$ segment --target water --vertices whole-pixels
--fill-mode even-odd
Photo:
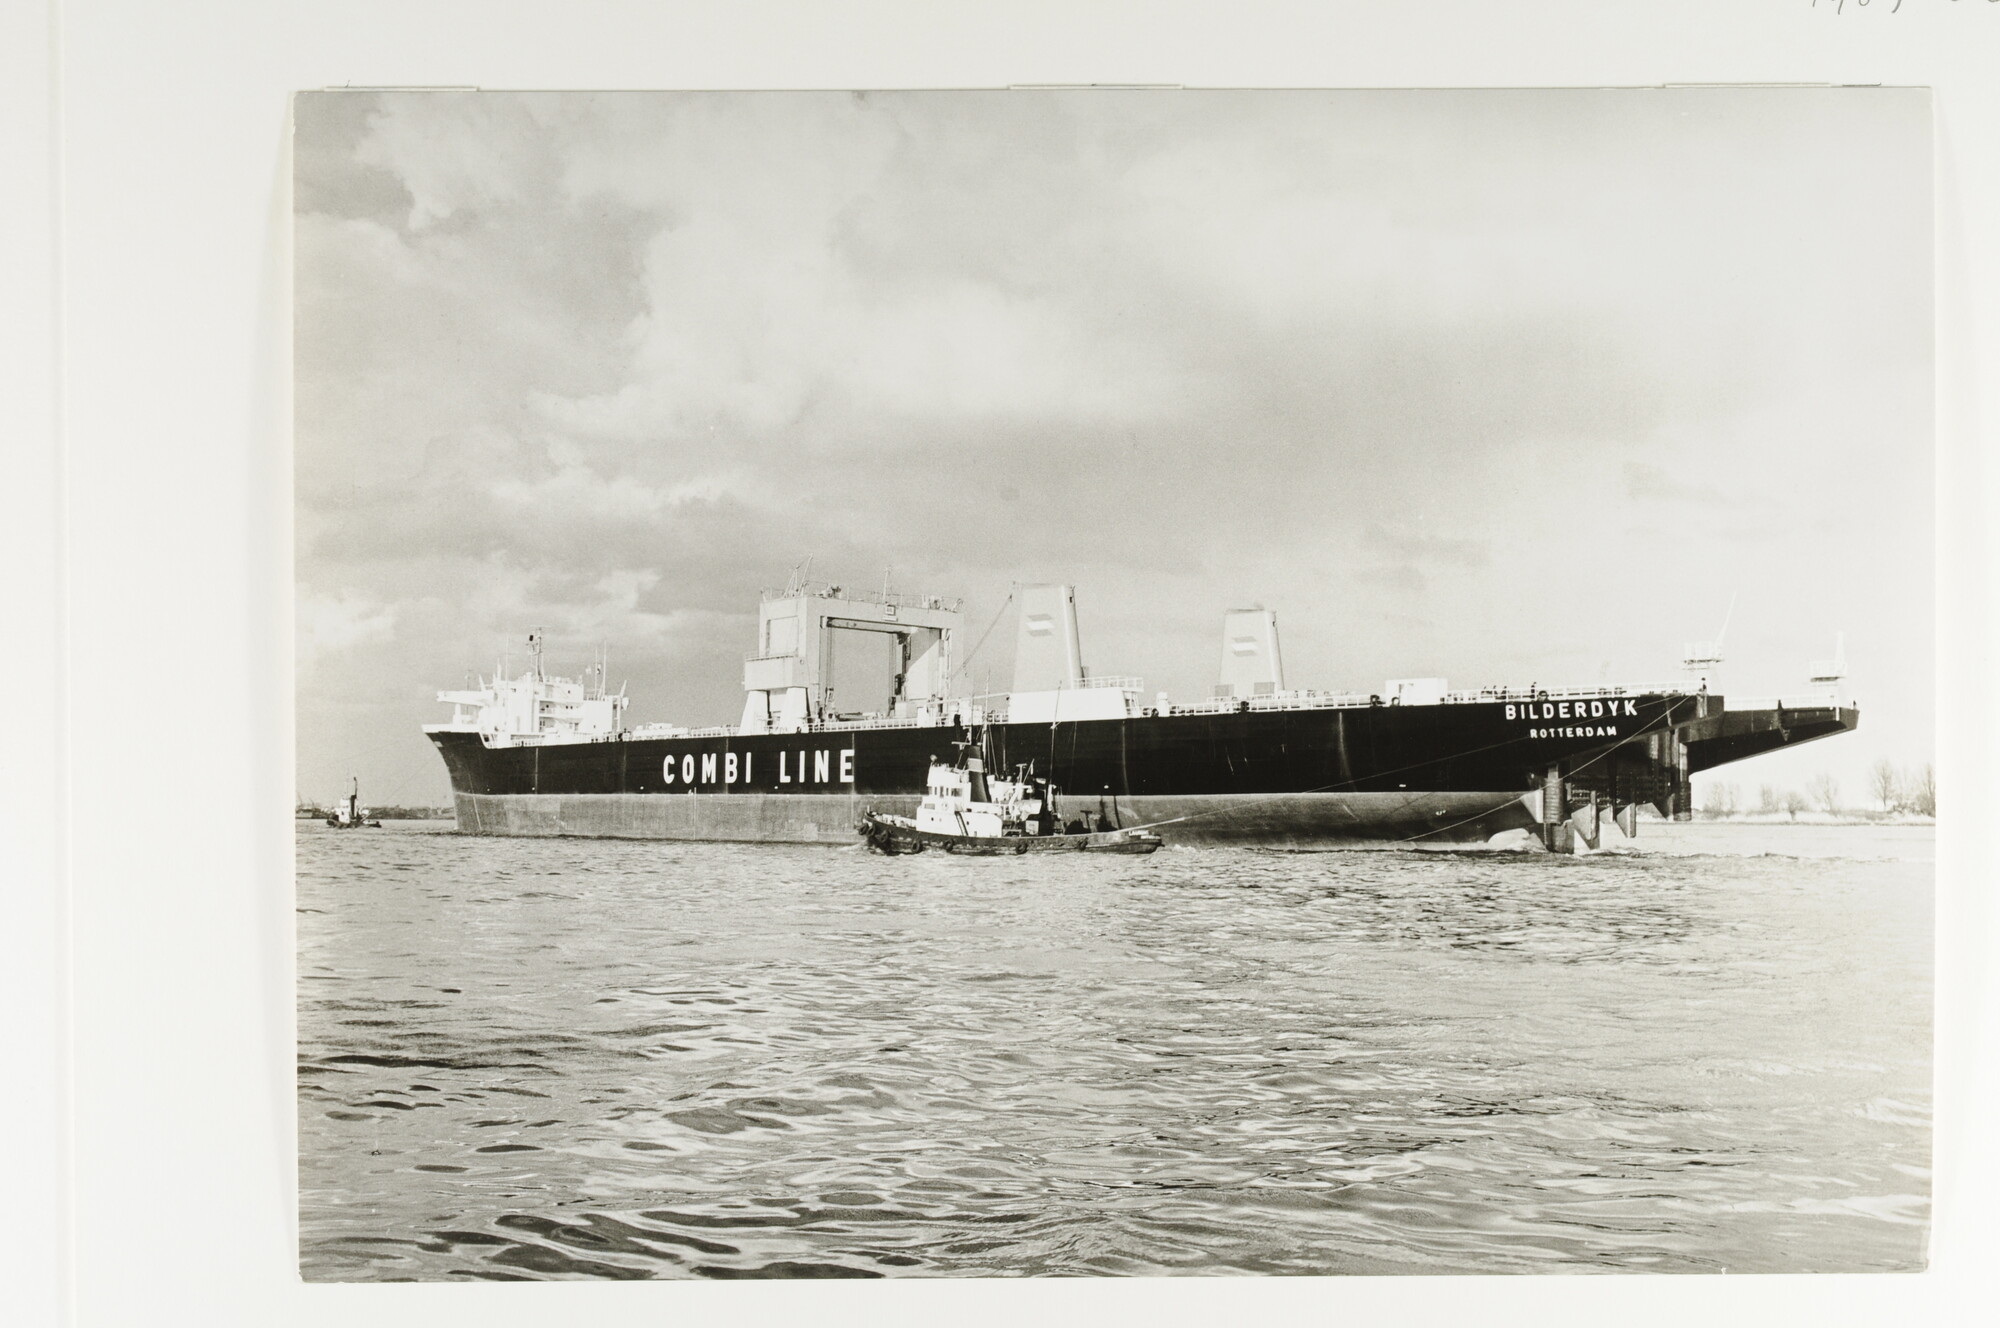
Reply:
[[[884,857],[828,848],[466,838],[412,823],[350,833],[304,824],[298,836],[301,1267],[314,1280],[1914,1269],[1922,1266],[1928,1215],[1932,838],[1928,827],[1647,825],[1639,853],[1565,859],[1514,853],[1166,851],[1141,859]]]

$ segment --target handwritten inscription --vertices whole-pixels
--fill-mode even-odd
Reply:
[[[1827,0],[1828,5],[1837,14],[1843,13],[1850,2],[1857,8],[1868,8],[1871,0]],[[1894,0],[1888,12],[1892,14],[1899,12],[1902,6],[1903,0]],[[1821,0],[1812,0],[1812,7],[1817,8],[1821,7]],[[1986,3],[2000,3],[2000,0],[1986,0]],[[1960,0],[1950,0],[1955,4]]]

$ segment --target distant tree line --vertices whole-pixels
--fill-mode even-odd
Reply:
[[[1702,816],[1717,819],[1746,815],[1785,815],[1794,820],[1801,812],[1816,811],[1831,815],[1897,816],[1904,815],[1936,817],[1936,796],[1934,766],[1928,762],[1918,767],[1899,767],[1884,757],[1870,768],[1867,805],[1859,807],[1844,806],[1840,784],[1830,773],[1822,772],[1810,778],[1802,790],[1765,784],[1757,787],[1754,802],[1745,798],[1738,784],[1715,782],[1706,787],[1700,809]]]

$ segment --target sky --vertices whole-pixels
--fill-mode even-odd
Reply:
[[[1719,689],[1736,696],[1794,694],[1842,633],[1859,731],[1729,768],[1719,779],[1798,786],[1824,770],[1860,805],[1877,758],[1915,767],[1934,757],[1931,109],[1922,89],[1730,89],[1448,92],[310,93],[295,100],[295,450],[299,797],[330,800],[358,775],[366,802],[447,804],[450,786],[420,726],[449,716],[434,698],[545,630],[551,667],[574,671],[604,645],[635,722],[733,723],[759,595],[808,557],[818,578],[966,598],[967,690],[1006,689],[1012,584],[1075,583],[1085,664],[1190,699],[1216,681],[1223,611],[1255,603],[1277,611],[1288,685],[1374,692],[1387,677],[1446,676],[1454,687],[1674,681],[1683,644],[1726,633]],[[843,687],[888,673],[859,642],[840,652]]]

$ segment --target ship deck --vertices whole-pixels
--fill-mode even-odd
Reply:
[[[669,738],[727,738],[761,736],[774,733],[831,734],[1009,724],[1007,693],[966,698],[964,702],[920,718],[865,715],[810,721],[796,725],[763,729],[731,725],[687,726],[662,723],[635,725],[613,733],[514,735],[506,745],[547,746]],[[1202,717],[1241,713],[1377,709],[1399,705],[1376,694],[1308,690],[1249,697],[1212,698],[1160,707],[1138,707],[1127,718]],[[1556,704],[1640,697],[1676,699],[1706,696],[1710,693],[1680,685],[1639,684],[1590,688],[1493,687],[1445,692],[1439,700],[1414,704],[1406,708],[1551,702]],[[1829,708],[1824,698],[1794,698],[1769,702],[1790,712]],[[462,725],[425,725],[426,733],[477,731]],[[1136,679],[1099,679],[1092,682],[1107,686]]]

